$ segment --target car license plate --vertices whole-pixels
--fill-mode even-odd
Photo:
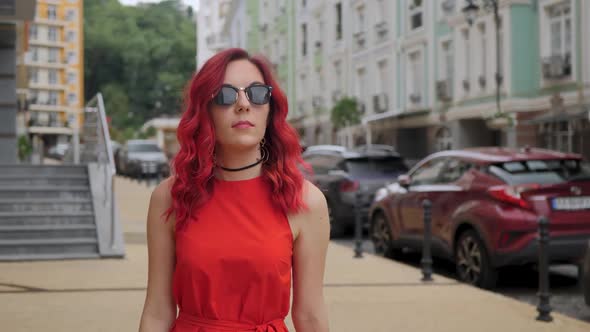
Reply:
[[[577,210],[590,209],[590,196],[582,196],[580,197],[564,197],[554,198],[552,201],[552,208],[555,210]]]

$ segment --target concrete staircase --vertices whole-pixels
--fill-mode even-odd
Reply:
[[[44,165],[0,165],[0,260],[32,260],[53,259],[100,258],[92,194],[87,166],[59,165],[52,166]]]

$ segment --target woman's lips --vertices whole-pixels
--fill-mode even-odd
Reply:
[[[232,128],[250,128],[255,126],[250,122],[248,121],[239,121],[232,125]]]

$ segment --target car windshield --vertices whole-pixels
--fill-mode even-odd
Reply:
[[[557,159],[555,160],[536,160],[518,161],[495,164],[490,166],[490,172],[509,184],[523,184],[527,183],[548,184],[554,184],[569,181],[573,181],[590,180],[590,165],[580,160],[572,159]]]
[[[129,152],[159,152],[161,151],[157,145],[153,144],[133,144],[128,147]]]
[[[396,175],[402,173],[407,172],[407,167],[402,158],[396,157],[386,157],[384,158],[356,158],[347,160],[345,165],[349,173],[354,176],[363,176]]]

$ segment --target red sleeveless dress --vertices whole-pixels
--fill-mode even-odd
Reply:
[[[272,204],[273,200],[270,187],[261,176],[253,179],[238,181],[215,180],[213,196],[198,213],[198,220],[190,220],[186,226],[176,232],[176,265],[173,280],[173,295],[180,311],[170,331],[175,332],[289,332],[283,320],[289,313],[290,301],[293,237],[286,215]]]

